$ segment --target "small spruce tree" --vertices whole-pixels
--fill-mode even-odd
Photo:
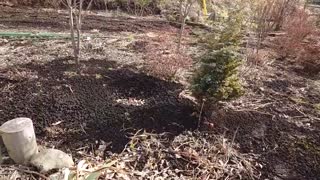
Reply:
[[[192,82],[192,91],[195,96],[200,100],[208,100],[216,102],[220,100],[227,100],[238,97],[243,94],[243,90],[239,80],[237,72],[237,68],[241,62],[241,58],[235,47],[226,47],[219,50],[214,50],[204,55],[201,59],[200,66],[196,70]]]

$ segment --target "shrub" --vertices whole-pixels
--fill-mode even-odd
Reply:
[[[250,26],[248,27],[254,38],[247,40],[247,45],[250,45],[255,52],[254,54],[248,54],[250,59],[256,62],[260,62],[261,60],[259,55],[259,51],[263,48],[262,45],[264,41],[268,36],[270,32],[275,31],[283,30],[283,26],[286,19],[291,17],[297,7],[301,5],[300,0],[251,0],[250,7],[251,13],[249,17]],[[265,64],[263,62],[259,64]]]
[[[288,18],[284,25],[284,30],[287,34],[279,39],[279,43],[281,46],[280,50],[281,55],[285,57],[288,56],[296,56],[296,52],[300,51],[299,50],[304,48],[303,42],[306,37],[310,35],[316,31],[316,27],[313,22],[312,22],[308,13],[303,9],[296,9],[296,11],[292,14],[290,18]]]
[[[262,66],[270,62],[271,61],[268,61],[271,57],[272,56],[268,50],[266,50],[262,49],[258,51],[255,49],[251,48],[247,48],[246,55],[246,59],[247,65],[251,65]]]
[[[174,80],[175,77],[179,71],[180,70],[184,69],[188,69],[192,64],[192,59],[188,57],[184,54],[179,53],[175,54],[172,53],[171,55],[166,57],[167,56],[162,55],[156,56],[152,58],[149,59],[153,59],[147,62],[147,67],[152,75],[168,80]],[[151,53],[150,56],[152,56]]]
[[[286,18],[290,17],[292,13],[295,9],[297,6],[301,5],[300,0],[254,0],[253,7],[253,11],[254,11],[253,15],[253,19],[257,26],[257,31],[261,31],[257,33],[267,33],[274,30],[276,31],[281,30],[281,29]],[[263,37],[267,34],[262,34]]]
[[[234,47],[227,47],[216,51],[210,52],[206,54],[201,58],[201,62],[200,67],[196,71],[194,77],[192,81],[192,91],[195,96],[199,99],[209,99],[215,101],[224,100],[228,100],[239,96],[244,92],[237,76],[237,68],[240,64],[241,60],[240,56]]]
[[[320,54],[320,47],[314,44],[305,44],[304,48],[301,50],[299,54],[297,59],[299,64],[302,65],[304,72],[310,75],[316,75],[320,73],[320,58],[319,60]]]
[[[284,30],[286,34],[278,39],[278,43],[280,47],[278,53],[284,57],[290,57],[295,59],[295,63],[303,67],[305,73],[312,75],[317,75],[320,71],[320,62],[319,58],[320,54],[320,51],[317,40],[313,37],[318,35],[317,29],[313,20],[307,12],[303,9],[296,9],[289,19],[287,19],[284,24]]]
[[[114,4],[122,9],[127,11],[127,12],[142,16],[143,15],[155,14],[159,14],[161,10],[160,7],[162,3],[162,1],[160,0],[114,0]]]
[[[176,52],[176,42],[172,41],[175,36],[176,29],[172,27],[173,28],[167,29],[166,33],[161,32],[155,36],[157,37],[146,38],[145,45],[143,45],[141,42],[139,51],[145,54],[145,70],[149,73],[159,78],[169,80],[178,80],[174,78],[180,78],[182,77],[177,77],[182,70],[187,70],[193,65],[193,61],[191,57],[183,51],[179,53]],[[141,45],[144,46],[143,49],[141,49]]]

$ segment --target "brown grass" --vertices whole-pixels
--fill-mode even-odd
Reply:
[[[232,140],[230,141],[223,137],[210,134],[195,132],[186,132],[176,137],[171,142],[168,138],[167,134],[152,134],[140,131],[131,137],[131,140],[121,154],[115,155],[110,158],[104,163],[94,165],[92,164],[88,165],[89,168],[84,170],[80,169],[77,174],[87,178],[90,174],[95,173],[101,178],[112,179],[156,179],[160,178],[169,179],[259,179],[259,174],[256,168],[257,164],[254,159],[257,158],[252,154],[241,154],[235,148],[236,146]]]

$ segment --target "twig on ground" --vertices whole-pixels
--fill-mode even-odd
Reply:
[[[36,175],[46,180],[51,180],[49,178],[42,174],[35,171],[28,170],[15,167],[7,167],[11,169],[12,169],[26,173]]]
[[[203,101],[201,106],[200,115],[199,113],[198,127],[197,127],[199,130],[201,123],[201,121],[203,110],[204,105],[205,101]]]
[[[224,167],[227,165],[230,159],[230,148],[232,148],[236,137],[237,133],[239,129],[239,128],[238,126],[233,136],[232,140],[230,144],[230,146],[227,146],[227,150],[226,157],[227,155],[226,162],[224,163]]]

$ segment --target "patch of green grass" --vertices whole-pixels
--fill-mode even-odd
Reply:
[[[0,32],[0,38],[5,38],[22,39],[30,38],[33,39],[57,39],[59,38],[66,39],[70,37],[64,35],[53,33],[40,33],[22,32]]]

